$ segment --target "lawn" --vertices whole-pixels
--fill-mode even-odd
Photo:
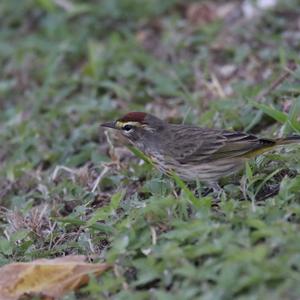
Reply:
[[[246,131],[265,137],[278,137],[300,133],[300,69],[296,68],[300,61],[300,2],[295,0],[275,1],[250,1],[110,0],[73,1],[69,0],[11,0],[0,2],[0,108],[0,194],[1,208],[0,265],[18,261],[31,261],[38,258],[51,258],[72,254],[85,254],[91,262],[111,262],[115,267],[98,278],[91,278],[89,285],[75,293],[65,296],[64,300],[83,299],[228,300],[232,299],[253,300],[300,300],[300,145],[293,145],[278,149],[250,161],[241,173],[221,181],[224,191],[219,202],[202,183],[186,186],[160,174],[133,149],[128,148],[120,136],[98,126],[103,122],[113,120],[130,111],[146,111],[170,122]]]

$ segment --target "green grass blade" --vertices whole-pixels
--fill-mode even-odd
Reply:
[[[152,166],[153,166],[153,163],[149,157],[148,157],[141,151],[135,147],[131,146],[128,146],[129,150],[136,156]]]
[[[254,102],[252,102],[255,107],[261,110],[266,114],[277,121],[283,124],[287,122],[288,120],[289,119],[287,114],[278,110],[273,107],[269,106],[268,105]]]
[[[183,180],[174,172],[172,172],[171,176],[179,187],[185,192],[189,200],[195,207],[199,207],[199,199],[196,198],[194,194],[187,186]]]
[[[82,226],[89,228],[106,233],[110,234],[114,232],[114,229],[110,226],[103,224],[99,223],[95,223],[90,225],[88,225],[88,222],[77,219],[75,218],[67,217],[65,218],[55,218],[54,220],[61,223],[66,224],[68,224]]]

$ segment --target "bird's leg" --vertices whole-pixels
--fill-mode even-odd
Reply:
[[[220,201],[222,198],[222,196],[224,192],[223,188],[221,188],[219,184],[217,183],[219,182],[209,182],[208,185],[212,190],[212,192],[214,196],[214,198],[218,201]]]
[[[212,189],[214,193],[218,193],[223,191],[223,190],[217,182],[211,182],[208,184],[211,189]]]
[[[196,180],[196,186],[194,191],[195,195],[195,196],[201,198],[203,190],[203,186],[202,186],[200,181],[198,180]]]

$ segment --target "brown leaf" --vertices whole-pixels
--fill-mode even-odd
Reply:
[[[75,256],[72,255],[53,259],[41,259],[26,263],[14,263],[6,265],[0,268],[0,300],[16,300],[25,295],[29,295],[33,294],[42,296],[46,299],[58,299],[66,293],[74,290],[85,284],[87,284],[89,280],[88,274],[99,275],[112,266],[105,263],[92,264],[84,262],[85,258],[84,256]]]
[[[188,5],[186,11],[186,16],[188,20],[191,24],[199,26],[204,25],[205,25],[214,21],[217,19],[216,9],[215,5],[214,5],[210,3],[201,3],[195,2]]]

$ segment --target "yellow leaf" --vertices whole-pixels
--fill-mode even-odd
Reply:
[[[6,265],[0,268],[0,300],[18,300],[21,296],[30,294],[43,296],[46,299],[57,299],[63,295],[78,288],[83,285],[88,283],[89,279],[89,274],[93,274],[95,276],[99,275],[111,267],[109,264],[103,263],[92,264],[84,262],[85,258],[84,256],[75,256],[72,255],[53,259],[41,259],[27,263],[14,263]]]

